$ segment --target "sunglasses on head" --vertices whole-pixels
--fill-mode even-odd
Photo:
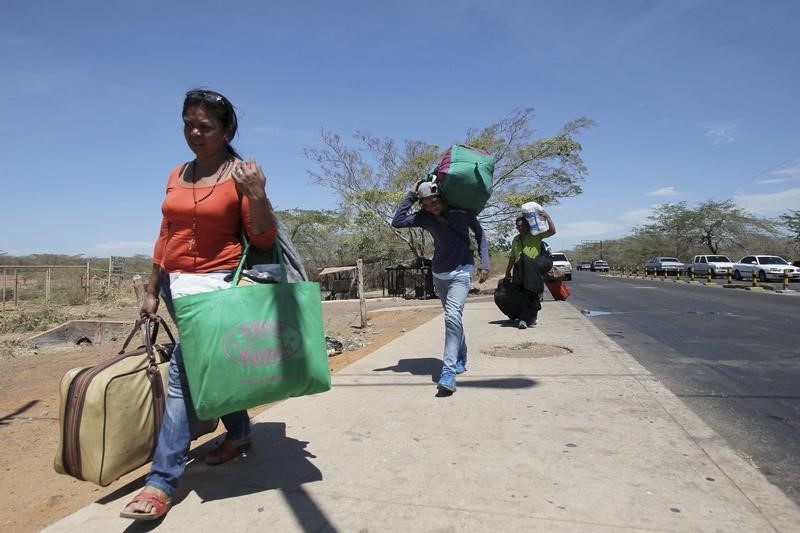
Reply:
[[[213,91],[199,90],[191,90],[186,93],[186,98],[189,99],[203,100],[207,102],[216,104],[224,101],[226,99],[221,95]]]

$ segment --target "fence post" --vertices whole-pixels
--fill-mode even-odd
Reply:
[[[89,289],[92,285],[92,280],[88,277],[92,274],[89,271],[89,261],[86,261],[86,305],[89,305]]]
[[[712,273],[711,275],[712,269],[710,268],[711,267],[707,268],[706,274],[707,282],[710,283],[711,283],[712,279]]]
[[[361,327],[364,328],[367,326],[366,309],[366,305],[364,293],[363,272],[363,261],[359,258],[357,261],[357,268],[358,290],[360,301],[360,309]]]
[[[732,284],[732,267],[727,267],[727,284]]]
[[[110,293],[111,289],[111,285],[112,265],[112,260],[110,256],[109,258],[108,272],[107,281],[107,293]]]
[[[15,277],[14,286],[14,304],[15,308],[18,307],[19,282],[18,273],[18,269],[14,269],[14,279]]]
[[[3,268],[3,279],[2,300],[2,306],[3,310],[5,310],[6,304],[6,286],[7,282],[6,273],[6,268]]]
[[[49,306],[50,301],[51,279],[51,269],[47,267],[45,275],[45,306]]]
[[[784,290],[788,290],[789,283],[788,270],[784,269],[783,278],[783,288]]]
[[[756,272],[756,268],[753,268],[751,271],[751,281],[752,287],[756,287],[757,286],[756,279],[757,279]]]
[[[141,308],[144,302],[145,294],[143,285],[142,278],[139,274],[135,274],[132,279],[134,291],[136,296],[137,302],[138,307]]]

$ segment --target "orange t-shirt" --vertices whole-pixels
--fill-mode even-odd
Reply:
[[[233,179],[228,179],[213,186],[193,186],[182,181],[181,174],[184,165],[179,165],[170,174],[162,207],[163,216],[159,235],[154,248],[153,262],[167,272],[203,273],[236,268],[242,255],[241,233],[244,228],[253,245],[262,249],[270,249],[275,244],[276,225],[259,235],[253,235],[249,213],[249,201],[247,197],[238,195]],[[189,246],[194,236],[194,246]]]

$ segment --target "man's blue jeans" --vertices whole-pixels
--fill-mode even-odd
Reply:
[[[197,423],[197,417],[191,399],[180,345],[178,341],[173,351],[169,367],[168,392],[164,417],[157,443],[151,470],[146,479],[146,485],[156,488],[171,496],[178,484],[179,479],[185,469],[189,453],[190,445]],[[246,411],[240,411],[220,417],[228,433],[227,439],[240,439],[250,434],[250,420]],[[174,322],[174,315],[168,275],[162,275],[161,295]]]
[[[462,320],[463,311],[471,281],[471,274],[458,275],[451,279],[444,280],[434,277],[433,282],[444,309],[445,318],[445,339],[442,374],[449,373],[456,374],[456,365],[458,361],[465,366],[467,358],[467,349]]]

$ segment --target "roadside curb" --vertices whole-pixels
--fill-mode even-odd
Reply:
[[[771,294],[780,294],[788,296],[800,295],[800,291],[793,289],[776,289],[769,285],[758,285],[755,287],[748,285],[741,285],[724,283],[720,284],[697,281],[665,278],[659,277],[654,278],[619,274],[600,274],[608,277],[648,281],[656,281],[661,282],[670,281],[674,283],[680,283],[690,285],[704,286],[714,288],[736,289],[754,292],[759,292]]]

